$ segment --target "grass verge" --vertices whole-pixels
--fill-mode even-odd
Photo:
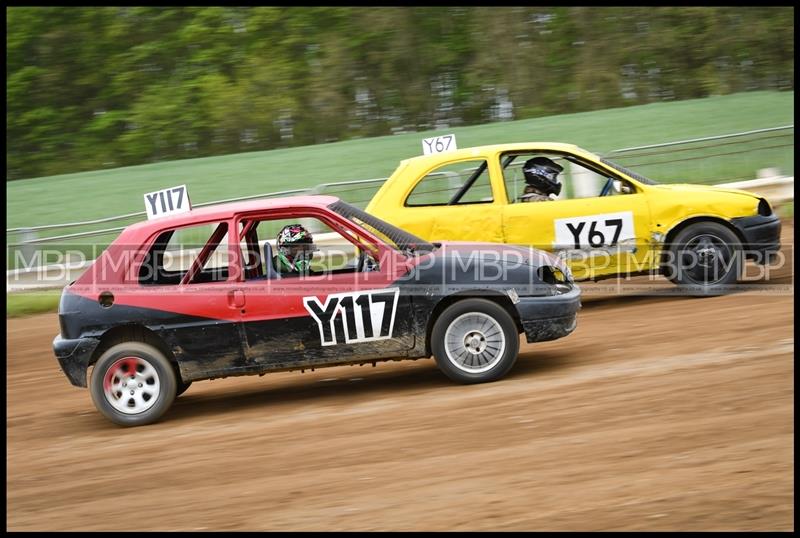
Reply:
[[[459,147],[516,142],[554,141],[572,143],[594,152],[604,153],[614,149],[725,134],[794,124],[794,92],[745,92],[729,95],[570,114],[346,141],[308,146],[165,162],[129,167],[12,181],[7,183],[7,228],[73,222],[144,211],[143,194],[170,186],[186,184],[194,204],[216,200],[315,186],[322,183],[387,177],[397,166],[400,160],[422,154],[421,139],[454,132]],[[729,179],[745,177],[764,167],[780,167],[784,173],[793,173],[793,148],[790,140],[788,146],[741,154],[741,148],[719,149],[719,158],[691,160],[677,168],[661,162],[672,160],[672,152],[629,163],[641,164],[641,172],[663,182],[682,181],[702,182],[708,178]],[[62,230],[50,230],[49,235],[57,235]],[[124,225],[111,222],[108,227]],[[788,144],[781,139],[775,145]],[[68,229],[63,234],[81,230]],[[769,140],[761,145],[773,145]]]
[[[7,318],[15,318],[35,314],[49,312],[57,312],[62,289],[56,290],[47,290],[12,293],[7,293],[6,309],[7,311]]]

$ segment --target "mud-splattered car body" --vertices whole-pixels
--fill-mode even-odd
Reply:
[[[439,314],[459,301],[480,298],[498,306],[515,322],[516,334],[524,333],[529,342],[552,340],[574,331],[581,292],[574,284],[567,268],[556,257],[540,251],[495,244],[465,243],[429,244],[332,197],[311,196],[219,205],[137,224],[126,228],[82,276],[63,290],[59,311],[61,331],[52,344],[60,366],[73,385],[86,388],[88,368],[113,347],[132,340],[152,346],[171,363],[178,392],[194,380],[366,362],[431,357],[432,330]],[[289,278],[275,273],[270,253],[271,241],[256,236],[257,225],[275,219],[319,219],[355,256],[344,269]],[[210,223],[215,229],[208,241],[199,243],[181,271],[166,271],[169,238],[185,227]],[[120,386],[127,395],[128,382],[122,376],[109,374],[105,386]],[[219,253],[225,261],[209,271],[209,260]],[[326,246],[325,257],[333,259],[332,249]]]

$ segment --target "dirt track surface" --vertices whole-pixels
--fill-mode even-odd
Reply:
[[[72,387],[58,368],[50,347],[59,326],[55,314],[8,320],[7,425],[7,530],[608,530],[793,530],[794,514],[794,352],[793,286],[790,291],[696,299],[681,297],[587,297],[575,333],[559,341],[522,346],[519,360],[508,377],[492,384],[461,386],[450,383],[430,360],[347,367],[200,382],[192,386],[157,425],[127,429],[116,427],[95,411],[87,390]],[[793,243],[792,227],[784,225],[783,244]],[[791,272],[777,281],[793,285]]]

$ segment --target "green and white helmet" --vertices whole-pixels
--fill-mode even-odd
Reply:
[[[316,249],[313,244],[313,237],[309,231],[299,224],[290,224],[282,228],[278,235],[276,243],[278,248],[277,257],[279,262],[280,268],[285,271],[293,271],[304,272],[308,271],[313,254]]]

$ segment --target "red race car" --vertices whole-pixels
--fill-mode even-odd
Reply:
[[[470,383],[496,380],[509,371],[517,358],[520,332],[531,342],[554,340],[574,331],[581,294],[561,260],[541,251],[498,244],[456,243],[429,243],[331,196],[308,196],[217,205],[142,222],[126,228],[79,279],[64,288],[59,309],[60,332],[52,344],[60,366],[73,386],[88,387],[97,409],[114,423],[129,426],[155,422],[193,381],[230,376],[434,356],[438,367],[454,381]]]

